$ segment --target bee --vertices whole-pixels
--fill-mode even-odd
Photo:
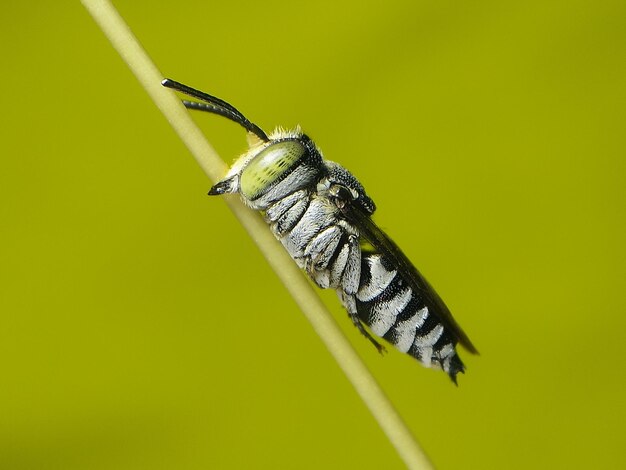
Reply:
[[[456,385],[456,375],[466,369],[455,349],[458,342],[473,354],[478,352],[452,316],[445,303],[399,248],[372,220],[376,207],[360,182],[347,170],[337,163],[324,159],[320,150],[312,140],[297,127],[292,130],[277,129],[268,135],[230,104],[218,98],[167,78],[162,85],[190,96],[200,101],[182,101],[187,108],[220,115],[242,126],[249,134],[250,148],[236,160],[224,178],[210,189],[208,195],[239,194],[244,204],[262,213],[271,230],[300,268],[322,289],[334,289],[354,325],[381,353],[385,349],[374,336],[382,338],[428,367],[444,370]]]

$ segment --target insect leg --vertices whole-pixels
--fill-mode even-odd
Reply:
[[[341,228],[335,226],[331,226],[318,234],[307,246],[304,253],[306,258],[305,269],[309,275],[319,287],[324,289],[330,287],[330,272],[326,268],[339,244],[342,234]]]
[[[361,276],[361,249],[359,243],[358,237],[354,235],[350,235],[348,239],[349,253],[345,268],[342,275],[341,285],[344,292],[349,295],[355,295],[358,289]]]
[[[350,318],[359,331],[375,346],[378,352],[382,354],[386,352],[386,348],[375,339],[364,327],[357,313],[355,295],[348,295],[339,288],[337,292],[340,299],[347,311]]]

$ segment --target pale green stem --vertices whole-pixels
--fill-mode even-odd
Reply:
[[[227,204],[256,243],[271,266],[284,284],[371,412],[407,466],[413,469],[430,469],[432,465],[391,403],[346,338],[307,280],[287,253],[274,237],[259,215],[247,208],[236,197],[225,197]],[[203,136],[176,95],[161,86],[162,75],[151,61],[119,14],[108,0],[81,0],[84,5],[167,119],[205,172],[214,183],[225,174],[226,166]]]

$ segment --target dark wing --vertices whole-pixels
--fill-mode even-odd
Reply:
[[[375,250],[390,260],[409,283],[413,291],[424,299],[426,304],[434,308],[433,314],[438,318],[449,333],[458,339],[459,343],[471,353],[478,354],[477,350],[452,316],[448,308],[440,297],[432,287],[395,243],[373,222],[370,216],[357,206],[352,204],[346,204],[342,209],[342,213],[348,222],[354,225],[360,232],[361,236],[373,246]]]

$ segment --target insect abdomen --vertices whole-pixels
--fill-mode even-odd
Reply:
[[[302,190],[291,194],[269,207],[265,215],[274,232],[290,254],[320,288],[335,288],[350,317],[358,318],[371,329],[372,333],[388,341],[401,351],[414,357],[427,367],[442,368],[454,380],[457,373],[465,369],[455,350],[456,342],[419,294],[414,292],[409,283],[392,264],[381,254],[361,251],[355,231],[339,219],[326,198],[316,198],[308,191]]]
[[[362,257],[361,277],[359,289],[356,295],[356,309],[359,317],[371,330],[376,335],[388,341],[401,351],[409,354],[417,359],[426,367],[441,367],[454,380],[457,373],[464,370],[463,364],[457,355],[455,349],[456,341],[436,317],[419,293],[414,292],[407,281],[380,253],[364,253]]]

